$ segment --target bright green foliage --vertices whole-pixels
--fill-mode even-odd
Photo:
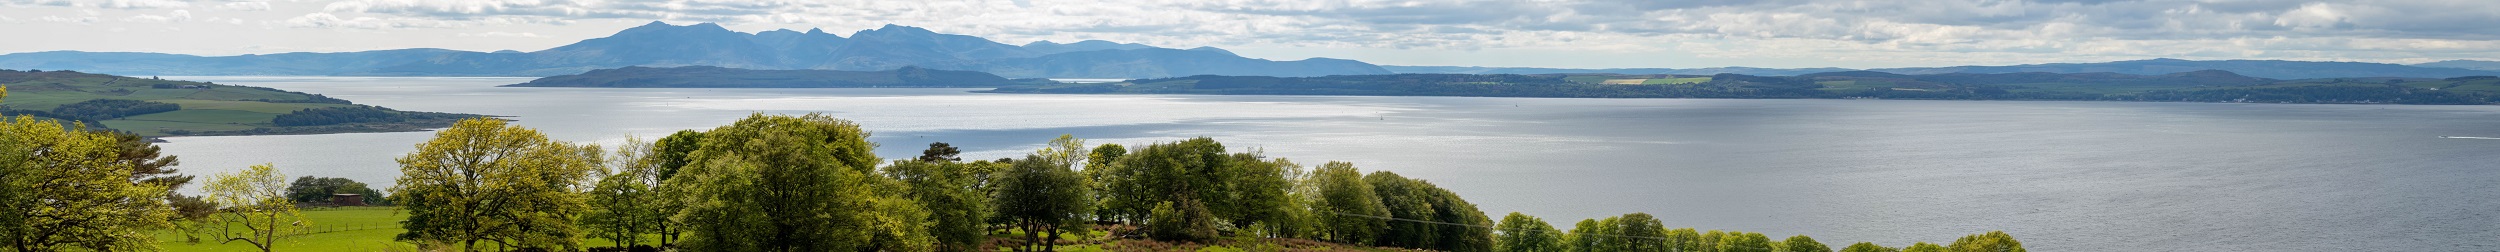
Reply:
[[[702,134],[700,147],[689,155],[691,162],[665,181],[667,187],[678,187],[675,197],[689,202],[673,217],[688,231],[679,248],[694,251],[853,251],[875,246],[879,236],[902,237],[927,237],[906,235],[899,236],[883,231],[905,223],[887,223],[880,219],[884,201],[910,201],[884,186],[902,187],[873,173],[876,165],[882,162],[873,152],[874,145],[866,140],[870,135],[851,122],[817,114],[786,116],[757,114]],[[905,232],[925,232],[925,226],[908,228]]]
[[[990,214],[989,195],[982,194],[969,164],[940,159],[933,161],[925,158],[917,160],[902,160],[896,161],[883,168],[885,175],[904,184],[909,189],[903,194],[914,199],[930,214],[925,222],[932,224],[927,232],[937,241],[936,251],[965,251],[976,249],[985,236],[985,220]]]
[[[1563,252],[1565,248],[1562,237],[1562,232],[1541,219],[1516,212],[1512,212],[1504,217],[1496,228],[1496,251],[1509,252]]]
[[[661,160],[657,158],[655,146],[638,138],[628,138],[624,144],[615,148],[598,176],[600,180],[587,192],[587,202],[590,208],[578,216],[579,224],[588,231],[589,236],[616,242],[618,247],[630,247],[641,245],[646,235],[662,235],[674,233],[667,223],[667,218],[676,210],[665,203],[673,200],[661,196],[657,191],[662,185],[658,175]]]
[[[1372,244],[1386,227],[1385,221],[1374,216],[1388,216],[1387,210],[1373,187],[1363,179],[1359,170],[1348,162],[1329,162],[1314,170],[1309,181],[1316,189],[1316,200],[1311,208],[1319,220],[1318,231],[1322,239],[1347,243]]]
[[[1106,221],[1120,219],[1112,208],[1103,206],[1109,206],[1109,190],[1110,176],[1115,169],[1115,162],[1123,157],[1127,152],[1126,148],[1117,144],[1103,144],[1092,149],[1088,154],[1088,160],[1081,172],[1088,180],[1088,184],[1094,193],[1093,198],[1097,207],[1094,215],[1096,219]]]
[[[1150,213],[1152,207],[1171,201],[1176,211],[1191,212],[1193,208],[1204,209],[1213,220],[1186,220],[1185,223],[1218,222],[1238,228],[1258,227],[1269,233],[1286,233],[1303,221],[1295,220],[1295,201],[1290,196],[1295,183],[1286,176],[1296,170],[1290,163],[1266,159],[1255,153],[1225,153],[1222,144],[1208,138],[1195,138],[1179,142],[1148,145],[1132,153],[1122,153],[1096,148],[1119,159],[1108,164],[1109,168],[1092,174],[1100,176],[1105,190],[1103,215],[1134,222]],[[1176,233],[1212,233],[1211,229]],[[1183,218],[1195,218],[1196,214],[1179,214]]]
[[[659,179],[666,180],[673,176],[682,168],[694,162],[691,158],[692,153],[701,147],[705,135],[701,132],[690,130],[683,130],[659,139],[652,144],[653,152],[652,157],[658,164],[658,170],[657,175]]]
[[[1729,233],[1717,230],[1712,230],[1699,236],[1700,245],[1701,249],[1695,251],[1717,252],[1722,251],[1718,244],[1729,239]]]
[[[1831,252],[1832,250],[1825,244],[1818,242],[1807,236],[1803,235],[1797,235],[1786,239],[1783,243],[1786,247],[1785,252]]]
[[[1203,240],[1215,237],[1214,219],[1203,204],[1191,199],[1185,199],[1181,201],[1169,201],[1160,203],[1154,208],[1150,210],[1149,219],[1146,224],[1149,237],[1160,240]]]
[[[1092,212],[1092,200],[1086,180],[1062,162],[1075,161],[1064,157],[1040,155],[1054,153],[1048,149],[1014,162],[1010,169],[999,175],[996,193],[991,201],[998,217],[1008,220],[1011,226],[1024,231],[1026,242],[1018,251],[1051,251],[1055,248],[1048,241],[1058,240],[1062,232],[1084,232],[1088,219],[1085,215]],[[1076,152],[1057,152],[1074,156]],[[1063,150],[1074,150],[1080,148],[1064,148]],[[1062,140],[1071,139],[1063,136]]]
[[[1719,240],[1718,246],[1718,251],[1727,252],[1770,252],[1776,250],[1774,242],[1764,235],[1759,233],[1737,232],[1729,232]]]
[[[1616,230],[1619,217],[1610,217],[1602,220],[1594,219],[1585,219],[1575,224],[1574,228],[1566,238],[1570,251],[1579,252],[1624,251],[1621,246],[1624,242],[1625,237],[1620,237]]]
[[[1625,251],[1669,251],[1674,248],[1664,239],[1658,238],[1667,236],[1668,231],[1658,219],[1646,213],[1633,213],[1623,215],[1615,222],[1617,234],[1627,236],[1640,238],[1622,239],[1621,248]]]
[[[1694,229],[1690,228],[1680,228],[1668,231],[1666,238],[1666,242],[1671,251],[1704,251],[1716,248],[1713,244],[1702,243],[1701,234]]]
[[[2001,231],[1992,231],[1985,234],[1970,235],[1959,239],[1947,247],[1952,251],[1959,252],[2021,252],[2026,251],[2016,239]]]
[[[1946,247],[1923,242],[1919,242],[1899,250],[1902,252],[1940,252],[1951,251]]]
[[[1229,201],[1226,189],[1229,180],[1224,170],[1232,159],[1223,153],[1225,147],[1209,138],[1196,138],[1180,142],[1153,144],[1123,156],[1106,175],[1107,212],[1135,222],[1150,212],[1151,208],[1162,203],[1189,200],[1204,203]]]
[[[1300,208],[1289,194],[1293,189],[1293,183],[1286,175],[1296,169],[1293,164],[1283,160],[1267,160],[1250,153],[1236,153],[1231,155],[1230,167],[1225,170],[1231,179],[1228,183],[1229,204],[1217,204],[1214,215],[1229,221],[1233,227],[1248,227],[1257,226],[1267,228],[1264,232],[1273,233],[1294,233],[1293,223],[1301,223],[1290,210]]]
[[[169,226],[172,213],[161,199],[168,195],[168,187],[153,183],[135,183],[133,165],[120,161],[120,149],[113,134],[86,130],[82,123],[65,128],[57,122],[21,116],[13,119],[0,119],[0,249],[20,251],[49,251],[79,249],[102,251],[135,251],[156,250],[153,238],[143,232]]]
[[[438,132],[435,138],[418,145],[416,151],[397,159],[403,173],[392,193],[395,202],[403,205],[410,217],[402,223],[406,231],[398,239],[415,242],[446,242],[474,251],[482,240],[502,248],[530,248],[569,249],[578,247],[580,231],[576,230],[572,216],[587,210],[579,191],[584,181],[598,168],[599,152],[595,146],[582,146],[550,140],[535,130],[509,125],[498,119],[476,118],[461,121]]]
[[[1860,242],[1841,249],[1840,252],[1900,252],[1902,249],[1881,246],[1870,242]]]
[[[209,201],[227,207],[218,217],[228,225],[218,225],[215,231],[220,243],[243,242],[250,244],[264,252],[268,251],[284,237],[283,233],[311,225],[305,222],[292,201],[285,196],[289,186],[284,176],[267,163],[227,174],[217,174],[203,189],[208,193]],[[239,225],[245,230],[232,230]]]

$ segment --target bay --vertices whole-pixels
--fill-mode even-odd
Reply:
[[[1311,166],[1328,161],[1350,161],[1367,171],[1390,171],[1452,189],[1497,218],[1512,211],[1535,215],[1564,228],[1579,220],[1643,211],[1671,226],[1767,233],[1775,238],[1804,234],[1836,247],[1864,240],[1897,247],[1916,241],[1945,243],[1966,234],[2005,230],[2040,251],[2500,251],[2500,154],[2500,140],[2442,137],[2500,137],[2500,106],[2420,106],[1996,101],[1790,100],[979,94],[966,89],[646,89],[496,88],[525,78],[299,77],[169,77],[302,91],[398,109],[500,115],[561,140],[614,144],[631,135],[652,138],[680,130],[714,128],[753,113],[788,114],[819,112],[858,122],[873,133],[881,158],[913,157],[930,142],[947,142],[966,150],[966,159],[1018,157],[1058,134],[1132,146],[1210,136],[1238,151],[1256,150]],[[181,159],[184,174],[205,175],[268,162],[292,176],[345,177],[386,188],[398,173],[392,160],[432,135],[426,132],[282,136],[177,137],[160,146]]]

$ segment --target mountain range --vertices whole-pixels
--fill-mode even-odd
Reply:
[[[1218,48],[1176,49],[1093,40],[1064,44],[1043,41],[1020,46],[1004,44],[978,37],[938,33],[915,27],[892,25],[856,32],[846,37],[814,29],[806,31],[778,30],[751,33],[735,32],[710,22],[683,26],[654,22],[605,36],[544,50],[483,52],[436,49],[407,49],[330,53],[292,53],[228,56],[200,56],[158,53],[56,51],[0,55],[0,69],[62,69],[130,75],[315,75],[338,76],[549,76],[582,73],[590,70],[628,67],[712,66],[751,69],[796,69],[880,71],[912,66],[935,69],[991,72],[1009,78],[1149,78],[1200,75],[1312,76],[1391,73],[1377,66],[1357,61],[1321,58],[1287,61],[1246,58]]]
[[[437,76],[554,76],[633,66],[655,67],[704,66],[762,70],[812,70],[885,71],[909,66],[941,70],[981,71],[1007,78],[1158,78],[1206,75],[1300,77],[1405,73],[1526,74],[1577,73],[1788,76],[1862,70],[1841,68],[1774,68],[1728,67],[1680,69],[1662,68],[1587,69],[1449,66],[1380,66],[1353,60],[1323,58],[1283,61],[1244,57],[1214,46],[1183,49],[1095,40],[1061,44],[1047,41],[1010,45],[975,36],[939,33],[917,27],[890,25],[839,36],[819,29],[740,32],[709,23],[678,26],[657,21],[604,36],[543,50],[481,52],[423,48],[329,53],[292,53],[207,56],[136,52],[47,51],[0,55],[0,69],[53,69],[129,75]],[[1901,74],[1990,73],[2106,73],[2156,75],[2207,70],[2223,70],[2254,77],[2281,79],[2384,77],[2429,78],[2500,75],[2500,62],[2457,60],[2408,65],[2379,63],[2264,60],[2204,60],[2152,59],[2115,62],[1863,69],[1867,71]]]
[[[2380,63],[2265,60],[2188,60],[2158,59],[2090,63],[2064,63],[1999,66],[1971,66],[1865,69],[1864,71],[1911,75],[1962,73],[1970,74],[2023,73],[2110,73],[2134,75],[2160,75],[2208,70],[2222,70],[2253,77],[2280,79],[2356,78],[2371,77],[2438,78],[2500,75],[2500,62],[2457,60],[2408,65]],[[1859,69],[1829,68],[1794,68],[1790,69],[1735,67],[1681,69],[1659,68],[1574,69],[1558,68],[1413,66],[1383,66],[1389,71],[1402,73],[1519,74],[1594,73],[1629,74],[1673,74],[1688,75],[1737,74],[1765,76],[1796,76],[1819,73],[1855,71]]]

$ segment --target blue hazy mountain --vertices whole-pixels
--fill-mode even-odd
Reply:
[[[2443,61],[2415,64],[2410,66],[2424,67],[2447,68],[2452,68],[2487,71],[2500,71],[2500,62],[2492,61],[2468,60],[2448,60]]]
[[[332,75],[355,76],[552,76],[631,66],[667,67],[680,66],[712,66],[749,69],[800,69],[878,71],[914,66],[934,69],[986,71],[1010,78],[1082,77],[1099,78],[1153,78],[1211,74],[1281,76],[1312,76],[1390,73],[1377,66],[1356,61],[1320,58],[1286,61],[1246,58],[1212,47],[1184,50],[1092,40],[1066,44],[1038,42],[1021,46],[1004,44],[978,37],[939,33],[916,27],[893,25],[855,32],[846,37],[814,29],[803,32],[783,29],[746,34],[708,23],[681,26],[655,22],[602,37],[534,52],[477,52],[439,49],[409,49],[330,53],[293,53],[227,56],[201,56],[155,53],[58,51],[0,55],[0,69],[60,69],[129,75]]]
[[[1389,71],[1400,73],[1482,74],[1622,74],[1635,75],[1658,74],[1693,75],[1737,74],[1760,76],[1792,76],[1817,73],[1849,71],[1854,71],[1857,69],[1833,68],[1799,68],[1789,69],[1738,67],[1695,68],[1687,69],[1659,68],[1615,68],[1593,69],[1512,67],[1439,66],[1381,66]]]

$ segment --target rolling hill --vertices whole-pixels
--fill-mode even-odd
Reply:
[[[31,69],[59,69],[130,75],[298,75],[321,76],[553,76],[632,66],[662,67],[697,66],[779,70],[797,69],[877,71],[913,66],[933,69],[983,71],[1013,78],[1152,78],[1211,74],[1239,74],[1277,76],[1316,76],[1390,73],[1377,66],[1356,61],[1320,58],[1284,61],[1249,58],[1214,48],[1176,49],[1100,41],[1084,41],[1067,44],[1040,42],[1017,46],[972,36],[939,33],[916,27],[893,25],[855,32],[846,37],[815,29],[805,31],[777,30],[752,33],[732,31],[715,24],[674,25],[654,22],[609,35],[533,52],[478,52],[436,49],[407,49],[330,53],[295,53],[225,56],[201,56],[155,53],[51,51],[0,55],[0,68]]]
[[[0,84],[8,87],[9,95],[0,106],[0,115],[24,115],[87,122],[90,126],[130,132],[144,136],[302,134],[409,131],[445,126],[455,120],[479,115],[400,111],[363,105],[319,95],[266,88],[61,71],[32,71],[0,70]],[[350,117],[317,112],[347,112],[362,115]]]

